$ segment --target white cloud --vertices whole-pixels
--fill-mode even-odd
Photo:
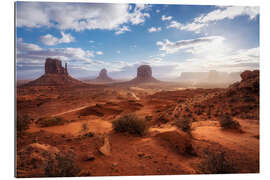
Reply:
[[[210,22],[215,21],[226,19],[233,19],[238,16],[248,15],[251,20],[255,18],[259,13],[259,7],[254,7],[236,6],[228,6],[230,7],[226,7],[215,10],[205,15],[201,15],[200,17],[195,18],[194,22],[199,23],[206,23]]]
[[[94,57],[95,56],[93,51],[87,50],[86,52],[87,56],[92,57]]]
[[[167,16],[167,17],[164,15],[162,15],[161,20],[164,21],[170,21],[172,18],[172,16]]]
[[[101,51],[97,51],[96,54],[99,55],[103,55],[103,52]]]
[[[161,31],[161,27],[156,27],[158,28],[152,27],[148,29],[148,32],[157,32]]]
[[[26,43],[22,41],[24,40],[22,38],[18,38],[17,41],[17,53],[22,53],[26,51],[26,52],[29,51],[37,51],[42,50],[42,48],[35,44],[30,43]]]
[[[156,13],[160,13],[160,10],[158,9],[157,8]]]
[[[208,47],[213,44],[215,45],[222,42],[224,39],[223,37],[219,36],[210,36],[206,37],[203,37],[195,39],[185,40],[178,41],[174,42],[172,42],[167,39],[164,42],[160,41],[156,42],[157,46],[160,46],[160,50],[164,51],[167,54],[172,54],[184,49],[188,52],[195,53],[201,52],[200,49],[206,49],[205,47],[209,48]]]
[[[175,28],[181,30],[192,31],[196,33],[200,33],[201,28],[205,27],[206,26],[208,25],[206,24],[202,24],[192,23],[184,25],[179,22],[175,21],[171,21],[169,25],[168,24],[167,28]]]
[[[96,41],[90,40],[89,39],[89,43],[94,43]]]
[[[72,60],[79,61],[91,61],[91,57],[93,57],[93,53],[90,52],[92,51],[84,51],[83,49],[79,48],[52,48],[46,49],[42,48],[37,45],[23,42],[23,39],[19,38],[17,41],[17,54],[16,52],[17,59],[16,57],[17,62],[25,64],[29,63],[33,63],[38,64],[45,62],[44,61],[47,57],[58,58],[65,61],[74,61]]]
[[[47,27],[55,27],[62,30],[66,30],[69,29],[77,31],[97,29],[108,30],[117,30],[125,24],[132,23],[130,24],[137,25],[143,23],[146,19],[150,17],[150,14],[146,12],[148,7],[149,6],[143,5],[136,5],[135,8],[131,9],[131,5],[125,4],[112,4],[106,3],[102,4],[92,3],[64,3],[52,2],[48,3],[40,2],[22,2],[15,4],[17,5],[16,9],[17,13],[16,12],[17,19],[16,23],[17,27],[28,27],[32,28]],[[68,15],[65,13],[68,12]]]
[[[247,15],[251,21],[252,20],[259,14],[259,7],[255,7],[235,6],[229,6],[227,7],[221,7],[218,9],[202,15],[194,19],[193,22],[187,24],[183,24],[179,22],[175,21],[171,21],[171,23],[166,27],[169,28],[175,28],[181,30],[191,31],[196,33],[200,33],[202,28],[204,28],[208,26],[208,24],[214,22],[226,19],[233,19],[239,16]]]
[[[40,41],[44,44],[50,46],[51,46],[63,43],[69,43],[75,41],[75,38],[70,34],[66,34],[63,32],[61,32],[62,37],[60,38],[54,37],[53,35],[49,34],[45,35],[40,37]]]
[[[120,50],[117,50],[116,53],[119,54],[120,54]]]
[[[116,32],[114,33],[117,35],[122,34],[127,31],[132,31],[128,28],[130,27],[124,26],[119,28],[118,28]]]

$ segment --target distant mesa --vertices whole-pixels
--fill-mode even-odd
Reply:
[[[159,82],[158,80],[153,77],[152,76],[152,70],[151,66],[147,65],[142,65],[137,68],[137,77],[130,81],[130,82],[134,83],[138,83],[153,82]]]
[[[74,78],[69,75],[67,67],[67,63],[65,63],[65,67],[62,67],[62,63],[61,60],[51,58],[47,58],[45,62],[45,74],[40,77],[37,79],[26,84],[27,85],[70,85],[80,85],[84,84],[84,83]]]
[[[57,59],[47,58],[45,64],[45,74],[64,74],[68,75],[67,67],[67,63],[65,63],[65,68],[62,67],[62,63],[61,61]]]
[[[230,73],[226,72],[222,72],[214,70],[210,70],[209,72],[182,72],[180,77],[180,81],[183,82],[202,83],[230,83],[241,80],[240,76],[241,72],[234,72]]]
[[[100,72],[98,78],[97,76],[96,81],[104,81],[109,82],[114,80],[107,75],[107,71],[104,67]]]

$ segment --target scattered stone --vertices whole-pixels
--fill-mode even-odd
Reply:
[[[95,158],[94,154],[90,152],[91,153],[86,154],[84,158],[82,159],[85,161],[91,161],[95,160]]]
[[[109,139],[110,138],[106,137],[104,139],[104,144],[99,150],[102,154],[106,156],[110,156],[111,154],[111,148],[110,144]]]
[[[145,154],[141,152],[140,151],[137,155],[139,156],[137,157],[143,158],[141,157],[145,156]]]
[[[81,170],[79,174],[77,175],[80,176],[91,176],[91,174],[90,170]]]

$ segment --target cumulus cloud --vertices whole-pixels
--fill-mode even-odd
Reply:
[[[101,51],[97,51],[96,54],[99,55],[103,55],[103,52]]]
[[[116,53],[119,54],[120,54],[120,50],[117,50]]]
[[[90,3],[66,3],[52,2],[48,3],[40,2],[17,2],[16,5],[16,14],[17,18],[16,25],[18,27],[27,27],[31,28],[48,27],[55,27],[62,30],[66,30],[68,29],[78,31],[97,29],[108,30],[118,30],[125,24],[130,23],[134,25],[142,24],[146,19],[150,17],[150,14],[146,12],[148,7],[145,5],[135,5],[134,7],[128,4],[112,4],[106,3],[102,4]],[[67,11],[69,15],[66,14]]]
[[[17,53],[21,53],[25,51],[27,52],[28,51],[37,51],[42,50],[42,48],[35,44],[30,43],[26,43],[22,41],[24,40],[22,38],[18,38],[17,41]]]
[[[229,6],[227,7],[219,7],[219,9],[217,9],[208,13],[195,18],[192,22],[187,24],[183,24],[177,21],[171,21],[167,28],[175,28],[181,30],[191,31],[196,33],[200,33],[202,28],[203,28],[207,27],[210,23],[226,19],[233,19],[239,16],[244,16],[244,15],[248,16],[250,20],[253,20],[259,13],[259,7],[255,7],[235,6]]]
[[[172,16],[167,16],[167,17],[164,15],[162,15],[161,20],[164,21],[170,21],[172,18]]]
[[[132,31],[128,28],[130,27],[124,26],[123,27],[119,27],[115,33],[117,35],[122,34],[127,31]]]
[[[16,43],[17,47],[16,50],[17,50],[16,54],[17,58],[17,63],[34,63],[39,64],[44,62],[44,61],[47,57],[58,58],[65,61],[70,61],[74,60],[81,61],[91,61],[91,57],[93,57],[93,52],[88,50],[86,51],[80,48],[51,48],[47,49],[39,47],[38,45],[24,42],[22,38],[19,38]]]
[[[196,33],[200,33],[201,29],[202,28],[208,25],[206,24],[194,23],[186,24],[186,25],[179,23],[181,22],[175,21],[171,21],[169,25],[168,24],[167,28],[175,28],[181,30],[192,31]]]
[[[155,44],[161,48],[159,49],[163,51],[167,54],[172,54],[177,52],[182,49],[186,49],[188,53],[189,52],[193,52],[191,53],[197,52],[196,49],[199,49],[205,46],[209,46],[209,44],[216,44],[221,42],[225,39],[223,37],[219,36],[210,36],[206,37],[203,37],[195,39],[184,40],[173,42],[172,42],[167,39],[163,41],[159,41]]]
[[[156,27],[158,28],[154,27],[152,27],[148,29],[148,32],[157,32],[161,31],[161,27]]]
[[[75,41],[75,38],[70,34],[66,34],[63,32],[61,32],[61,36],[63,37],[59,38],[52,36],[54,35],[48,34],[40,37],[40,41],[44,44],[48,46],[51,46],[63,43],[69,43]]]
[[[200,17],[195,18],[194,22],[197,23],[206,23],[210,22],[215,21],[226,19],[233,19],[238,16],[240,16],[247,15],[251,20],[255,18],[259,13],[259,7],[254,7],[236,6],[230,6],[228,7],[222,7],[219,9],[212,11],[209,13],[205,15],[201,15]]]

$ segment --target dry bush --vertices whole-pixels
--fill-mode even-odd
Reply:
[[[227,115],[223,115],[219,118],[219,122],[222,128],[227,129],[235,129],[239,130],[240,129],[240,125],[238,121],[232,119],[232,117],[230,115],[226,114]]]
[[[16,123],[17,132],[22,132],[28,129],[30,124],[31,123],[33,119],[32,119],[27,115],[17,115],[17,125]]]
[[[63,119],[60,117],[52,117],[48,118],[40,118],[36,121],[36,125],[37,124],[41,127],[46,127],[59,125],[63,125],[65,123]]]
[[[181,118],[177,120],[176,120],[174,124],[176,126],[181,129],[185,132],[190,132],[191,128],[191,122],[190,118]]]
[[[141,136],[144,135],[147,129],[147,127],[146,122],[142,119],[138,118],[136,115],[130,114],[129,115],[125,115],[114,121],[113,122],[113,127],[116,132],[127,132],[131,134],[136,134]]]
[[[88,124],[85,122],[84,121],[81,125],[81,132],[84,133],[88,131],[89,129]]]
[[[206,174],[226,174],[233,173],[237,172],[234,164],[232,160],[228,159],[228,158],[226,155],[225,151],[209,151],[208,149],[206,150],[205,151],[206,157],[199,165],[200,172]]]
[[[45,168],[45,176],[48,177],[72,177],[77,176],[80,171],[78,167],[75,164],[75,162],[74,157],[75,157],[74,153],[70,152],[65,152],[67,153],[57,154],[56,154],[55,158],[49,158],[47,165]]]

